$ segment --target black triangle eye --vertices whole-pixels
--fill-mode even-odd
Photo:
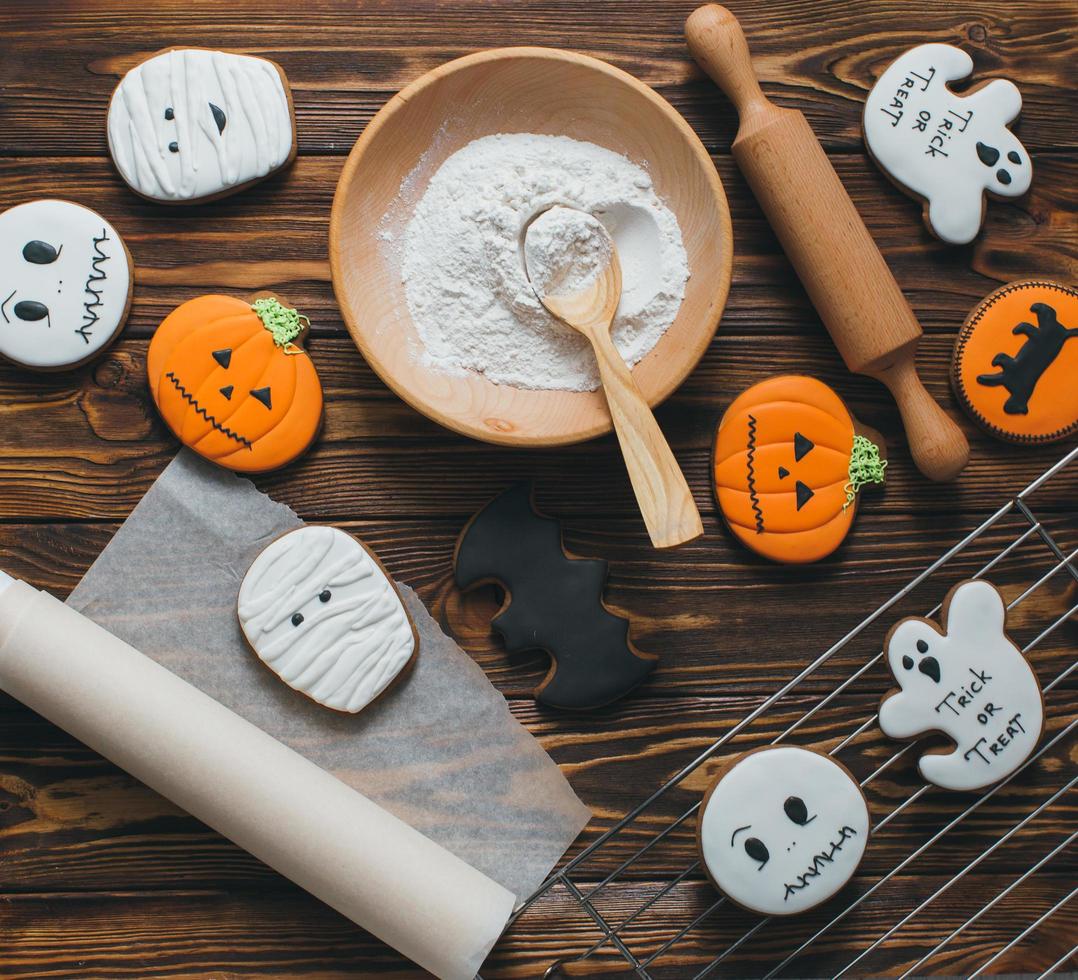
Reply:
[[[222,349],[211,352],[214,359],[222,368],[226,369],[229,367],[232,354],[232,349]]]
[[[219,134],[223,134],[223,131],[226,126],[227,120],[224,111],[212,103],[208,103],[211,112]]]
[[[58,250],[50,244],[40,240],[32,240],[25,245],[22,252],[25,261],[39,265],[50,264],[56,260],[62,251],[62,244]]]
[[[811,488],[801,481],[797,481],[795,486],[796,502],[796,510],[800,511],[805,504],[813,497],[815,493]]]
[[[759,839],[753,837],[747,839],[744,844],[744,848],[748,856],[754,860],[760,862],[760,870],[769,861],[769,853],[765,844]]]
[[[809,817],[806,805],[800,797],[795,796],[791,796],[784,802],[784,810],[788,818],[793,822],[801,826],[805,825],[812,819],[816,819]]]
[[[794,439],[794,449],[795,461],[799,461],[814,448],[814,443],[799,432],[795,432]]]
[[[268,409],[272,409],[271,400],[271,391],[269,386],[263,388],[251,390],[250,395],[263,404]]]

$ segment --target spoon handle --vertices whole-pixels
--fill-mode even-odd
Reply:
[[[633,489],[653,546],[657,548],[669,548],[683,544],[703,535],[703,527],[700,515],[683,474],[651,410],[606,329],[588,331],[597,359],[605,394]]]

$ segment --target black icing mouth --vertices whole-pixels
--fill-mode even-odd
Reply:
[[[931,678],[934,682],[938,684],[941,678],[941,671],[937,659],[931,656],[927,656],[922,659],[918,666],[919,672]]]
[[[214,430],[218,431],[249,449],[253,449],[252,443],[248,440],[221,423],[201,406],[197,402],[171,370],[164,375],[173,385],[180,394],[182,398],[192,406],[197,414],[201,415],[211,425]]]
[[[754,416],[748,415],[747,471],[747,483],[751,506],[755,516],[757,533],[761,535],[765,531],[763,515],[755,482],[755,468],[756,430],[757,424]]]
[[[819,851],[813,858],[806,871],[797,876],[795,883],[785,883],[784,901],[788,900],[790,895],[809,886],[814,879],[819,877],[825,867],[833,862],[836,854],[841,851],[846,840],[856,835],[857,831],[846,824],[839,829],[838,840],[830,842],[828,849]]]
[[[83,301],[84,310],[82,326],[77,328],[75,332],[83,338],[86,343],[90,344],[91,329],[100,317],[96,310],[103,305],[101,298],[102,289],[95,288],[95,284],[102,283],[107,279],[107,273],[102,269],[103,264],[112,257],[101,249],[102,242],[110,240],[106,229],[103,228],[100,236],[93,236],[94,253],[91,259],[91,268],[84,287],[84,292],[88,298]]]

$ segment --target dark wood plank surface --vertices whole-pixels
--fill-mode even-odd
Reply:
[[[48,377],[0,366],[0,549],[6,570],[65,596],[176,451],[144,388],[145,351],[154,327],[177,303],[206,291],[279,287],[314,319],[311,348],[328,393],[325,432],[302,463],[256,482],[308,520],[335,521],[362,535],[485,670],[596,814],[570,855],[579,852],[1075,443],[1021,450],[990,441],[966,422],[974,460],[955,486],[930,485],[913,470],[890,399],[877,383],[848,376],[728,153],[737,122],[725,100],[689,61],[680,30],[692,3],[466,0],[210,4],[209,0],[59,4],[9,0],[0,9],[0,208],[44,195],[77,199],[105,213],[125,236],[137,264],[133,312],[121,341],[94,365]],[[419,74],[457,55],[506,43],[563,46],[604,58],[653,85],[686,116],[712,154],[729,198],[735,233],[734,281],[719,333],[698,369],[658,413],[704,512],[706,537],[674,555],[650,550],[613,439],[553,452],[514,452],[460,439],[411,411],[382,385],[349,341],[333,299],[326,258],[327,218],[343,157],[382,103]],[[954,411],[946,374],[956,329],[969,309],[998,283],[1033,274],[1078,282],[1078,144],[1075,55],[1078,8],[1066,0],[767,3],[734,0],[769,95],[806,113],[926,328],[918,362],[930,392]],[[0,977],[418,976],[408,963],[11,699],[0,696]],[[886,436],[892,459],[886,491],[866,493],[854,533],[838,554],[812,569],[779,568],[754,559],[730,540],[713,510],[707,476],[709,439],[722,409],[745,385],[780,369],[814,373],[838,388],[862,419]],[[451,585],[450,553],[461,524],[492,495],[519,478],[534,478],[541,507],[564,521],[569,549],[610,560],[609,601],[632,617],[636,643],[663,658],[652,679],[624,703],[587,716],[545,711],[528,696],[547,665],[542,654],[507,655],[488,625],[498,599],[491,589],[461,597]],[[226,47],[272,57],[285,67],[294,91],[301,154],[291,170],[224,202],[165,210],[134,197],[111,170],[103,117],[117,77],[153,49],[182,44]],[[859,110],[875,76],[903,49],[926,39],[960,44],[973,54],[977,73],[1013,77],[1025,98],[1019,133],[1034,157],[1035,183],[1026,199],[990,205],[984,233],[971,246],[949,249],[927,236],[915,203],[895,190],[864,155]],[[841,968],[1072,778],[1078,747],[1067,737],[827,933],[786,975],[821,975]],[[858,965],[856,972],[896,973],[909,967],[1075,829],[1078,800],[1067,794]],[[967,974],[1070,892],[1078,867],[1072,848],[1020,885],[920,971]],[[595,945],[596,925],[558,888],[514,924],[483,969],[486,977],[530,977]],[[973,801],[933,790],[878,833],[845,902],[866,890]],[[691,820],[595,897],[596,909],[618,924],[694,861]],[[878,650],[888,621],[868,632],[733,743],[739,749],[771,740]],[[708,763],[582,866],[573,879],[591,889],[698,798],[714,767]],[[645,958],[717,899],[710,885],[692,872],[629,926],[625,940]],[[871,717],[888,681],[879,665],[796,732],[795,740],[827,749]],[[761,930],[716,975],[762,975],[843,907],[839,899],[815,913]],[[655,976],[688,978],[755,923],[751,917],[722,908],[655,964]],[[1069,905],[993,965],[992,972],[1039,972],[1064,956],[1078,937],[1078,905]],[[979,570],[1026,525],[1008,517],[896,608],[894,617],[931,608],[954,581]],[[1078,547],[1078,466],[1030,498],[1037,514],[1066,551]],[[1015,608],[1011,627],[1024,644],[1077,599],[1059,573]],[[1034,538],[992,572],[1012,600],[1052,568],[1047,550]],[[916,773],[908,754],[866,787],[877,820],[917,789]],[[1078,624],[1067,624],[1037,644],[1030,657],[1045,682],[1073,663]],[[863,779],[895,751],[870,724],[841,757]],[[1047,695],[1050,739],[1074,716],[1078,692],[1073,675]],[[624,961],[606,946],[567,973],[624,976]]]

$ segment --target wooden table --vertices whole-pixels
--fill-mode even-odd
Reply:
[[[912,468],[891,402],[879,384],[847,374],[728,153],[737,122],[727,102],[690,62],[680,33],[689,2],[342,2],[263,0],[231,9],[204,0],[147,4],[6,2],[0,16],[0,206],[49,195],[72,198],[102,211],[124,235],[138,266],[132,315],[120,342],[92,366],[51,376],[0,368],[0,545],[6,570],[65,596],[177,450],[150,403],[143,370],[152,329],[177,303],[204,292],[278,288],[315,321],[311,348],[329,396],[323,437],[302,463],[256,482],[307,520],[337,523],[362,535],[470,652],[596,813],[579,851],[1074,443],[1022,450],[988,440],[964,420],[974,459],[957,485],[930,485]],[[705,514],[706,537],[677,554],[649,549],[613,438],[560,451],[516,452],[464,440],[419,416],[390,393],[364,364],[344,330],[328,279],[326,228],[336,177],[357,135],[391,94],[432,66],[477,49],[508,44],[558,45],[605,58],[651,84],[684,114],[713,154],[734,214],[734,282],[718,335],[699,368],[658,413]],[[954,410],[946,374],[956,330],[971,305],[1001,282],[1034,274],[1078,281],[1078,150],[1074,69],[1078,8],[1064,0],[766,3],[735,0],[768,95],[806,113],[926,328],[918,366],[931,392]],[[0,698],[0,976],[415,976],[411,965],[11,699]],[[720,411],[746,385],[779,369],[812,372],[837,387],[863,420],[886,435],[892,454],[886,493],[867,493],[853,536],[838,554],[813,569],[779,568],[754,559],[728,537],[712,507],[707,469],[709,442]],[[489,627],[494,591],[462,598],[451,585],[450,552],[462,523],[496,492],[520,478],[535,478],[541,507],[564,522],[569,548],[611,561],[609,601],[632,616],[637,645],[662,657],[653,679],[620,705],[586,716],[538,709],[528,693],[547,668],[543,654],[508,657]],[[104,114],[116,77],[151,51],[170,45],[220,46],[270,56],[285,67],[294,89],[301,155],[289,171],[225,202],[170,210],[138,199],[118,179],[107,158]],[[1033,189],[1024,201],[990,204],[984,233],[970,247],[948,248],[927,236],[917,205],[893,188],[865,156],[860,109],[871,81],[897,53],[922,40],[950,41],[972,52],[978,73],[1013,77],[1026,100],[1019,133],[1036,161]],[[794,972],[829,973],[876,938],[1074,774],[1074,739],[1055,749],[851,915]],[[1040,816],[862,964],[878,972],[907,967],[1076,827],[1073,793]],[[966,974],[1069,891],[1078,865],[1072,848],[1007,897],[924,969]],[[550,898],[522,918],[493,951],[485,977],[536,976],[555,958],[584,952],[596,939],[594,925],[566,899]],[[857,888],[877,880],[969,803],[935,791],[874,839]],[[691,822],[605,896],[615,922],[692,861]],[[697,872],[674,887],[632,941],[643,956],[716,898]],[[879,666],[795,739],[828,747],[871,711],[888,682]],[[1078,937],[1078,912],[1071,904],[992,968],[1040,971],[1065,954]],[[665,959],[666,976],[688,976],[753,921],[726,911],[713,916]],[[1078,546],[1078,467],[1072,467],[1038,497],[1038,515],[1067,548]],[[811,921],[774,927],[722,968],[739,977],[764,971],[811,933]],[[845,674],[836,668],[782,703],[746,745],[773,736]],[[976,570],[1001,546],[998,534],[964,552],[908,611],[930,609],[946,585]],[[601,879],[676,812],[664,803],[588,872]],[[877,781],[871,800],[877,818],[917,784],[909,754]],[[1072,661],[1078,628],[1066,626],[1038,647],[1032,661],[1044,680]],[[1063,574],[1047,582],[1014,619],[1027,632],[1065,605]],[[1046,569],[1022,548],[996,578],[1011,599]],[[858,743],[863,772],[894,752],[872,727]],[[1053,732],[1075,711],[1073,677],[1048,702]],[[622,962],[600,950],[579,974]],[[859,653],[878,652],[884,625]]]

